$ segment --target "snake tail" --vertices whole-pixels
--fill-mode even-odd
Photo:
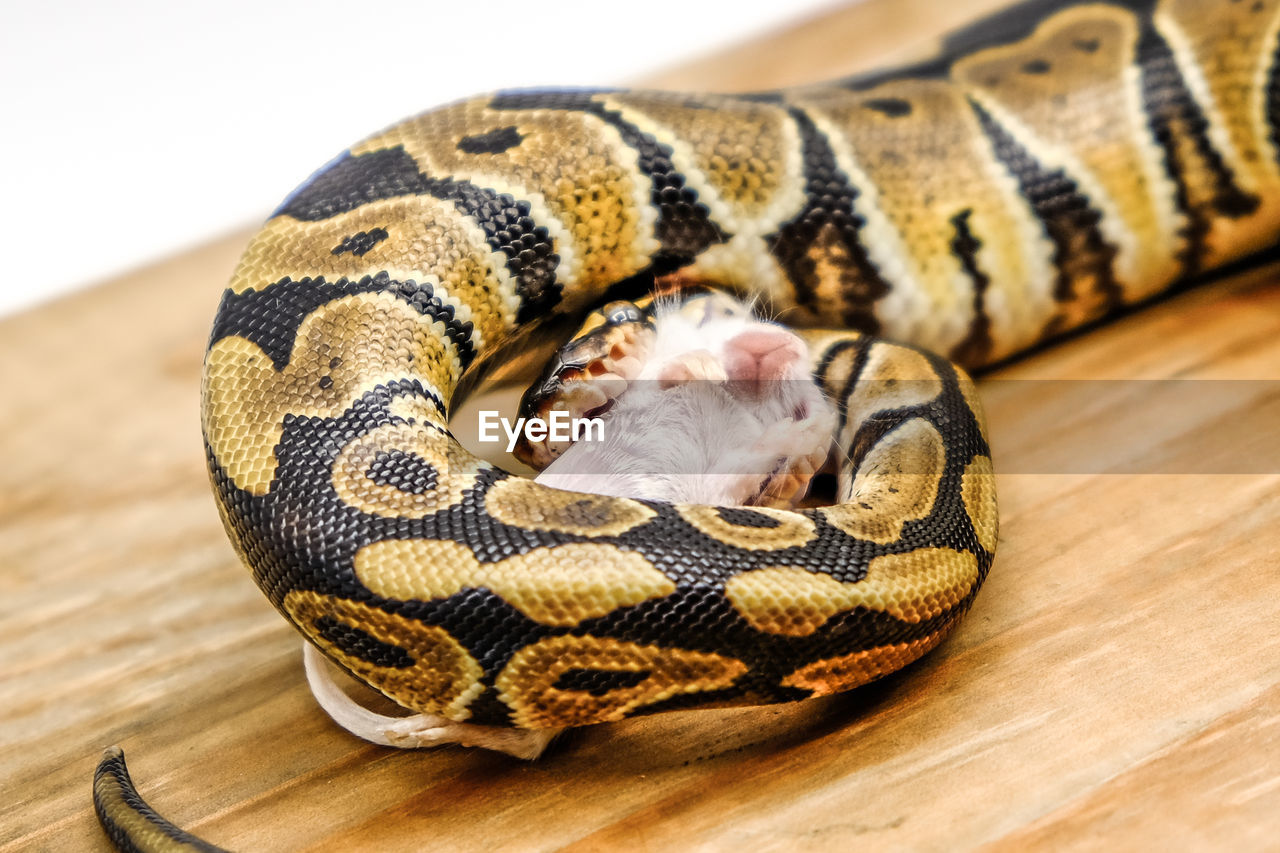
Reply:
[[[116,848],[124,853],[228,853],[224,849],[213,845],[179,828],[151,808],[138,792],[130,776],[122,748],[112,745],[105,750],[95,770],[93,784],[93,801],[95,812],[103,829]]]

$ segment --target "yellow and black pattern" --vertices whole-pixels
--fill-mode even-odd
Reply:
[[[122,749],[114,746],[106,749],[95,771],[93,783],[93,802],[95,811],[104,830],[115,846],[125,853],[227,853],[224,849],[208,843],[178,828],[151,808],[140,796],[131,780]]]
[[[407,708],[469,722],[537,728],[581,725],[677,708],[796,700],[852,688],[903,666],[935,646],[968,608],[990,567],[998,536],[992,465],[970,380],[946,358],[973,369],[1007,357],[1272,242],[1280,228],[1280,73],[1276,66],[1280,0],[1160,0],[1156,2],[1024,4],[955,36],[946,55],[924,65],[789,91],[733,96],[607,91],[499,92],[424,113],[355,146],[295,190],[250,245],[219,308],[205,365],[203,421],[209,467],[222,516],[242,558],[273,603],[330,658]],[[633,299],[667,276],[753,298],[807,335],[815,352],[814,376],[840,408],[839,442],[847,453],[834,506],[802,511],[671,505],[551,491],[477,461],[450,436],[447,416],[463,373],[548,319],[579,320],[615,300]],[[638,318],[603,311],[585,361],[604,358]]]

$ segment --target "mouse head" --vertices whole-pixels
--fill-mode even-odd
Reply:
[[[809,350],[804,341],[782,326],[755,318],[748,305],[720,292],[710,292],[674,305],[657,303],[654,316],[655,334],[638,379],[657,381],[661,387],[668,388],[694,380],[724,381],[736,397],[765,403],[788,394],[787,382],[805,383],[810,380]]]

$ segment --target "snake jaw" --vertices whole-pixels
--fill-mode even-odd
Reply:
[[[653,343],[654,329],[651,319],[631,302],[616,301],[589,316],[585,328],[555,354],[541,378],[521,400],[520,417],[548,420],[554,412],[565,412],[570,418],[597,417],[605,412],[640,375]],[[571,445],[571,440],[531,439],[522,431],[512,452],[518,460],[536,470],[543,470]]]

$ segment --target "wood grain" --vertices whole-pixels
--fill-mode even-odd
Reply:
[[[916,667],[849,695],[783,707],[675,714],[573,732],[535,764],[462,749],[400,752],[360,743],[332,725],[311,699],[303,680],[297,637],[254,587],[225,539],[206,482],[198,425],[199,366],[216,302],[247,232],[0,323],[0,673],[0,850],[105,849],[89,803],[90,775],[102,746],[121,742],[142,790],[162,813],[215,842],[239,850],[728,850],[1125,848],[1274,848],[1280,831],[1280,468],[1273,460],[1280,407],[1280,271],[1273,265],[1194,289],[990,375],[983,384],[999,469],[1002,506],[1001,551],[987,586],[957,633]],[[929,42],[937,29],[992,5],[875,1],[780,34],[767,48],[787,66],[762,65],[755,46],[656,79],[667,86],[761,87],[851,70],[849,46],[898,50],[907,31]],[[1255,380],[1220,406],[1166,403],[1153,423],[1144,382],[1118,381],[1070,417],[1043,415],[1058,380],[1172,380]],[[1097,455],[1081,470],[1067,470],[1044,450],[1063,443]]]

